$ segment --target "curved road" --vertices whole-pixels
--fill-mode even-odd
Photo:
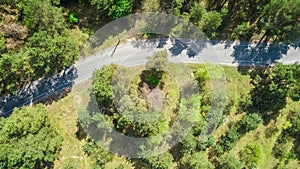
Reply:
[[[46,86],[42,85],[43,89],[36,92],[34,94],[30,93],[21,98],[22,95],[12,96],[9,99],[5,98],[0,99],[0,116],[8,116],[12,112],[14,107],[21,107],[44,100],[52,95],[61,91],[77,83],[83,82],[91,77],[94,70],[106,65],[113,63],[119,64],[125,66],[132,66],[145,64],[147,60],[146,56],[151,56],[154,52],[165,49],[170,49],[173,45],[169,39],[163,49],[158,49],[156,43],[149,43],[143,46],[137,47],[132,41],[118,46],[114,52],[115,47],[109,48],[94,55],[78,61],[74,65],[78,72],[73,73],[74,67],[68,70],[66,74],[61,74],[53,76],[59,80],[53,85],[53,78],[46,79]],[[234,44],[225,49],[225,43],[218,43],[212,46],[210,43],[206,43],[206,47],[197,55],[193,58],[189,58],[183,50],[180,55],[174,57],[169,57],[169,60],[174,62],[195,63],[202,63],[207,62],[224,65],[233,66],[244,65],[242,66],[252,65],[253,63],[246,61],[240,61],[237,63],[232,56],[234,50]],[[291,47],[284,56],[278,61],[286,64],[290,64],[296,62],[300,62],[300,51]],[[42,82],[40,81],[30,87],[32,89],[38,88]],[[265,63],[256,62],[255,65],[265,65]],[[75,73],[77,76],[73,77]],[[171,56],[171,52],[168,53]]]

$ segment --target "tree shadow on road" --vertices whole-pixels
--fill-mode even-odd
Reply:
[[[14,108],[20,108],[20,107],[41,102],[49,104],[56,100],[65,96],[70,92],[70,88],[73,86],[74,82],[78,75],[76,67],[72,66],[72,67],[61,72],[51,77],[45,77],[36,82],[30,84],[21,89],[18,93],[14,94],[10,94],[9,96],[0,99],[0,116],[8,117],[12,113]]]
[[[286,55],[289,49],[290,49],[289,46],[281,43],[277,44],[265,44],[267,43],[259,44],[253,44],[246,42],[240,42],[240,43],[233,46],[234,51],[233,52],[231,56],[234,58],[234,63],[238,63],[238,69],[240,73],[245,74],[251,67],[258,66],[267,66],[271,65],[275,63],[285,55]]]
[[[169,39],[171,43],[171,47],[169,48],[168,49],[172,56],[177,56],[185,53],[189,58],[193,58],[201,52],[206,46],[207,40],[203,39],[195,40],[191,39],[175,38],[170,38],[165,36],[161,36],[161,37],[150,38],[144,39],[137,39],[131,42],[131,43],[135,48],[148,49],[162,49],[166,47],[168,41]]]

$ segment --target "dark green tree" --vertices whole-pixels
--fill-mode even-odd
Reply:
[[[258,68],[252,71],[251,76],[251,84],[255,87],[250,91],[252,104],[250,107],[250,111],[254,112],[257,111],[260,113],[277,112],[286,106],[286,99],[289,95],[293,100],[297,101],[299,97],[299,73],[300,69],[298,68],[299,64],[296,63],[291,65],[283,65],[282,63],[278,63],[273,67],[269,67],[265,69],[263,68]]]
[[[194,6],[192,6],[188,15],[190,21],[200,28],[207,36],[211,38],[216,37],[218,28],[222,23],[223,19],[223,15],[227,14],[226,13],[222,13],[215,11],[207,11],[203,5],[199,3],[195,3]]]
[[[240,134],[238,133],[236,128],[234,127],[231,129],[230,129],[226,135],[221,137],[221,139],[219,143],[216,148],[218,152],[218,153],[222,154],[223,152],[231,150],[236,144],[236,143],[239,139],[240,138]]]
[[[239,133],[244,134],[257,128],[259,124],[263,122],[262,116],[257,113],[250,113],[252,114],[248,114],[243,117],[241,121],[238,122],[238,129]]]

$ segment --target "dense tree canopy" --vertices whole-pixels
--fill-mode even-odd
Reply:
[[[41,77],[45,75],[52,75],[57,73],[61,71],[65,68],[67,68],[74,64],[74,62],[78,57],[79,50],[77,45],[75,41],[72,37],[68,36],[60,35],[55,34],[54,36],[49,35],[44,30],[39,32],[35,33],[28,39],[28,43],[26,43],[27,50],[27,54],[29,57],[30,63],[32,66],[36,76]]]
[[[5,119],[1,119],[0,136],[0,150],[0,168],[49,168],[53,167],[53,164],[61,145],[62,139],[51,125],[47,116],[47,111],[44,106],[40,105],[36,105],[38,106],[28,109],[25,108],[21,109],[16,109],[10,117]]]
[[[297,63],[290,65],[284,65],[279,63],[272,67],[257,69],[253,70],[251,74],[252,79],[251,83],[255,86],[251,92],[251,101],[252,99],[251,111],[267,112],[271,111],[275,113],[286,106],[286,99],[289,95],[293,100],[298,101],[299,99],[299,69],[299,64]]]
[[[62,9],[58,7],[52,5],[53,2],[50,0],[42,0],[38,3],[34,0],[19,0],[17,4],[18,8],[22,11],[23,16],[23,24],[29,28],[32,32],[41,31],[46,31],[50,34],[57,32],[61,33],[65,28],[64,18],[63,16]]]

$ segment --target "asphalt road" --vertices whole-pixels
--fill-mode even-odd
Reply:
[[[118,45],[114,53],[113,54],[115,47],[106,49],[84,59],[77,61],[74,66],[68,70],[66,74],[58,74],[49,79],[44,79],[34,83],[30,86],[30,90],[26,90],[26,92],[20,92],[15,95],[0,99],[0,116],[7,116],[12,112],[14,107],[21,107],[44,100],[50,96],[63,90],[77,83],[83,82],[91,77],[94,70],[100,68],[104,65],[108,65],[114,63],[125,66],[132,66],[145,64],[147,60],[147,56],[151,56],[156,51],[167,49],[169,50],[173,45],[169,39],[163,49],[158,49],[156,44],[147,44],[138,47],[131,42],[124,44]],[[242,66],[253,65],[253,62],[246,60],[239,60],[238,63],[232,55],[235,51],[234,44],[229,47],[225,48],[226,43],[215,43],[217,44],[206,43],[206,46],[199,54],[192,58],[188,57],[184,49],[178,56],[172,56],[172,52],[169,52],[169,60],[174,62],[195,63],[202,63],[207,62],[224,65],[233,66],[244,65]],[[281,57],[278,61],[286,64],[290,64],[296,62],[300,62],[300,50],[290,47],[286,54]],[[257,61],[256,60],[255,65],[260,66],[266,65],[266,63]]]
[[[140,47],[135,47],[130,43],[119,45],[112,58],[111,53],[113,52],[113,48],[110,48],[104,51],[98,53],[85,59],[77,61],[75,65],[78,71],[78,77],[74,82],[77,83],[84,81],[91,77],[93,70],[100,68],[104,65],[108,65],[112,63],[119,64],[125,66],[132,66],[145,64],[147,60],[146,56],[151,56],[155,52],[160,50],[169,49],[173,46],[169,40],[167,44],[163,49],[157,49],[155,44],[148,48]],[[201,51],[202,52],[193,58],[189,58],[187,54],[183,51],[180,55],[173,57],[169,51],[169,60],[174,62],[193,63],[204,63],[206,62],[224,65],[232,66],[236,66],[241,65],[246,66],[253,65],[253,62],[247,60],[236,62],[234,57],[232,57],[234,50],[234,43],[228,48],[224,49],[225,43],[219,43],[214,45],[207,43],[205,48]],[[300,62],[300,50],[290,47],[286,55],[283,55],[281,59],[277,61],[285,64],[289,64],[297,62]],[[255,65],[258,66],[263,66],[267,64],[263,62],[256,62]]]

